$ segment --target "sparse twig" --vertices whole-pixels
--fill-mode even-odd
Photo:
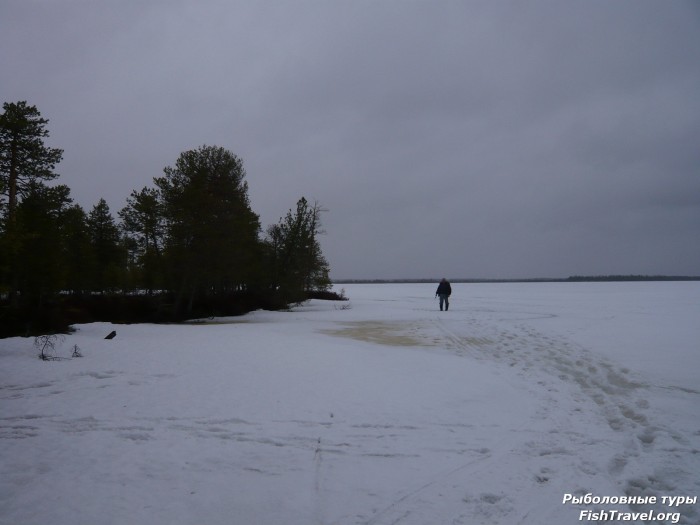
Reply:
[[[57,343],[63,343],[64,337],[62,336],[51,334],[38,336],[34,339],[34,345],[40,352],[38,357],[43,360],[58,360],[61,358],[54,355]]]

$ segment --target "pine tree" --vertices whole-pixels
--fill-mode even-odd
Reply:
[[[15,226],[18,242],[17,258],[18,262],[18,289],[21,293],[21,304],[35,308],[41,308],[44,302],[58,293],[64,286],[69,264],[63,244],[61,226],[68,208],[71,203],[69,187],[63,185],[48,187],[33,180],[27,186],[24,198],[18,205]]]
[[[267,230],[267,243],[272,259],[271,265],[274,285],[282,294],[285,300],[293,302],[305,299],[310,292],[327,290],[330,285],[328,264],[322,253],[318,237],[322,233],[320,216],[324,209],[317,203],[311,206],[303,196],[297,203],[296,211],[289,210],[286,216]]]
[[[62,245],[64,253],[63,258],[67,261],[66,282],[65,289],[75,295],[81,295],[91,289],[91,276],[95,271],[97,265],[88,230],[87,215],[80,205],[72,205],[63,214],[61,223]]]
[[[259,219],[250,207],[242,160],[224,148],[212,146],[203,146],[198,149],[182,152],[174,167],[165,168],[163,177],[154,179],[160,194],[166,229],[165,255],[173,283],[178,290],[177,309],[184,313],[191,313],[195,299],[227,294],[246,287],[255,268],[258,247]]]
[[[118,213],[122,221],[121,227],[129,241],[130,253],[129,259],[132,266],[132,272],[135,276],[136,286],[145,289],[150,293],[161,284],[162,264],[162,256],[164,241],[164,219],[158,190],[145,187],[139,192],[133,191],[127,201],[127,205]]]
[[[0,116],[0,247],[2,254],[0,261],[0,287],[8,289],[11,305],[16,306],[21,267],[18,255],[22,249],[20,236],[17,227],[17,211],[20,201],[35,187],[35,183],[56,178],[55,167],[62,159],[63,150],[46,147],[44,140],[49,134],[46,126],[48,119],[43,119],[35,106],[30,106],[24,101],[14,103],[3,103],[3,112]]]
[[[87,216],[87,228],[95,264],[91,271],[92,281],[92,289],[98,292],[113,291],[123,283],[123,276],[126,264],[126,257],[119,230],[110,212],[109,207],[104,199],[100,199]]]
[[[7,220],[10,224],[14,222],[19,197],[25,194],[31,186],[31,181],[55,179],[58,175],[54,171],[55,166],[62,160],[63,150],[45,146],[44,141],[49,135],[46,125],[49,121],[43,118],[35,106],[28,106],[25,100],[17,103],[3,103],[4,114],[0,115],[0,189],[7,198]]]

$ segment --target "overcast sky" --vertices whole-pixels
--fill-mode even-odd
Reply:
[[[0,5],[0,96],[3,102],[27,101],[49,119],[50,145],[64,149],[59,182],[69,185],[74,199],[88,211],[103,197],[116,217],[131,192],[147,186],[184,151],[206,144],[225,147],[244,160],[253,210],[260,215],[263,228],[278,221],[302,195],[326,208],[322,246],[335,278],[507,278],[613,274],[700,275],[700,2],[675,0],[474,1],[470,0],[296,0],[292,1],[168,0],[1,0]]]

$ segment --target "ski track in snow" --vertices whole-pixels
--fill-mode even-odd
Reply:
[[[554,313],[512,312],[466,309],[437,314],[434,310],[415,309],[402,319],[374,320],[343,319],[337,311],[315,337],[337,337],[459,357],[502,370],[505,382],[513,375],[526,390],[533,409],[530,425],[510,425],[507,419],[489,422],[419,418],[407,420],[329,411],[323,416],[262,419],[248,413],[225,417],[200,417],[189,415],[109,415],[109,411],[77,418],[38,410],[20,415],[0,416],[0,443],[24,452],[22,442],[60,442],[64,454],[80,456],[83,444],[100,438],[105,456],[99,458],[91,472],[77,472],[83,481],[124,486],[134,480],[132,471],[115,469],[121,452],[134,450],[145,491],[154,490],[154,501],[135,516],[149,516],[163,485],[198,499],[195,505],[175,500],[159,522],[195,523],[187,517],[205,513],[212,503],[198,488],[210,477],[239,480],[250,486],[248,494],[265,501],[265,486],[296,493],[303,501],[281,510],[261,508],[258,512],[270,511],[268,523],[335,525],[511,524],[576,523],[577,510],[561,510],[564,492],[579,495],[697,495],[700,490],[700,430],[691,435],[668,421],[652,406],[656,389],[664,388],[651,385],[628,370],[561,336],[539,330],[532,321],[555,318]],[[49,379],[22,384],[6,377],[0,388],[0,402],[5,405],[31,398],[40,406],[69,390],[91,396],[94,392],[165,385],[178,381],[178,371],[142,372],[111,369],[75,371],[68,382]],[[29,505],[38,480],[61,479],[46,454],[38,453],[35,462],[8,454],[1,463],[14,473],[10,481],[0,482],[0,509],[9,507],[15,498]],[[197,442],[187,449],[192,457],[173,459],[162,444]],[[680,523],[700,524],[696,506],[671,509],[683,513]],[[674,396],[699,396],[694,389],[676,388]],[[172,465],[180,460],[183,478],[173,479]],[[59,524],[70,522],[70,507],[54,521]],[[105,511],[123,512],[119,502],[109,502]],[[0,511],[0,523],[14,523],[14,516]],[[303,308],[290,322],[297,322],[305,316]],[[669,507],[655,506],[655,512],[669,512]],[[230,445],[236,445],[236,456],[230,456]],[[50,496],[46,505],[59,505]],[[425,457],[434,462],[426,468]]]
[[[547,458],[555,456],[559,465],[563,456],[569,456],[570,468],[593,481],[604,471],[619,487],[617,495],[638,496],[657,496],[659,503],[653,506],[633,506],[632,511],[644,512],[652,509],[658,513],[669,512],[669,508],[661,505],[661,496],[671,494],[680,487],[699,487],[700,457],[697,436],[694,440],[647,414],[650,404],[647,398],[652,386],[632,377],[628,369],[620,368],[562,337],[542,334],[526,323],[530,320],[554,318],[554,314],[536,314],[515,315],[509,330],[502,330],[502,317],[496,325],[477,318],[447,318],[442,315],[429,320],[383,323],[360,323],[364,328],[357,331],[357,339],[390,344],[411,341],[481,361],[493,361],[518,370],[518,375],[537,378],[530,393],[541,401],[539,417],[546,420],[554,418],[550,435],[524,441],[511,452],[512,457],[531,457],[535,459],[527,469],[539,484],[561,484],[571,472],[547,465]],[[436,501],[458,497],[469,484],[468,479],[460,480],[459,474],[464,471],[469,479],[509,463],[504,454],[494,457],[489,450],[484,456],[419,482],[414,489],[397,495],[387,506],[376,511],[372,518],[358,522],[367,525],[409,523],[425,523],[436,518]],[[476,517],[493,522],[526,523],[531,512],[523,501],[517,504],[502,490],[467,495],[462,498],[471,511],[450,518],[449,523],[469,523]],[[568,417],[573,421],[593,409],[612,432],[606,444],[609,456],[600,458],[599,463],[579,459],[579,451],[588,446],[600,447],[600,438],[591,437],[582,429],[566,431],[557,413],[560,395],[573,395],[578,406]],[[681,523],[698,523],[699,516],[695,508],[691,506],[672,509],[682,513]],[[575,495],[600,494],[593,485],[568,489]],[[338,334],[353,337],[353,329],[344,329]],[[691,389],[679,389],[692,396],[699,393]],[[622,510],[631,510],[623,506],[612,506]]]
[[[476,318],[448,321],[440,317],[432,322],[444,336],[447,348],[453,352],[480,360],[493,360],[517,369],[520,375],[529,375],[532,370],[544,371],[547,376],[540,375],[532,395],[541,397],[543,392],[553,394],[541,404],[543,418],[550,418],[549,411],[557,408],[557,395],[573,393],[580,408],[574,409],[582,413],[590,409],[591,401],[614,434],[610,441],[609,458],[604,458],[607,473],[616,481],[623,494],[630,496],[657,496],[658,500],[682,486],[699,488],[697,474],[700,470],[700,452],[697,439],[683,435],[671,426],[655,420],[647,413],[650,406],[648,398],[652,386],[630,376],[629,369],[620,368],[563,338],[542,334],[527,324],[527,320],[555,317],[551,314],[521,317],[508,331],[496,330]],[[551,433],[556,438],[534,453],[542,457],[555,454],[576,455],[576,451],[590,443],[590,439],[585,433],[571,432],[560,438],[562,431],[553,429]],[[699,517],[695,507],[681,507],[683,522],[698,523]],[[633,506],[635,511],[669,512],[669,507],[657,506]],[[597,466],[582,462],[576,466],[586,474],[597,474]],[[552,471],[544,466],[538,482],[551,483]],[[571,492],[581,495],[591,492],[596,495],[596,488],[581,486]],[[680,389],[692,396],[700,393],[691,389]],[[536,444],[526,441],[526,448]]]

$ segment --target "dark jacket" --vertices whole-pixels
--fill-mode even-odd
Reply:
[[[439,284],[438,289],[437,287],[436,295],[451,295],[451,287],[449,282],[447,281],[441,281]]]

